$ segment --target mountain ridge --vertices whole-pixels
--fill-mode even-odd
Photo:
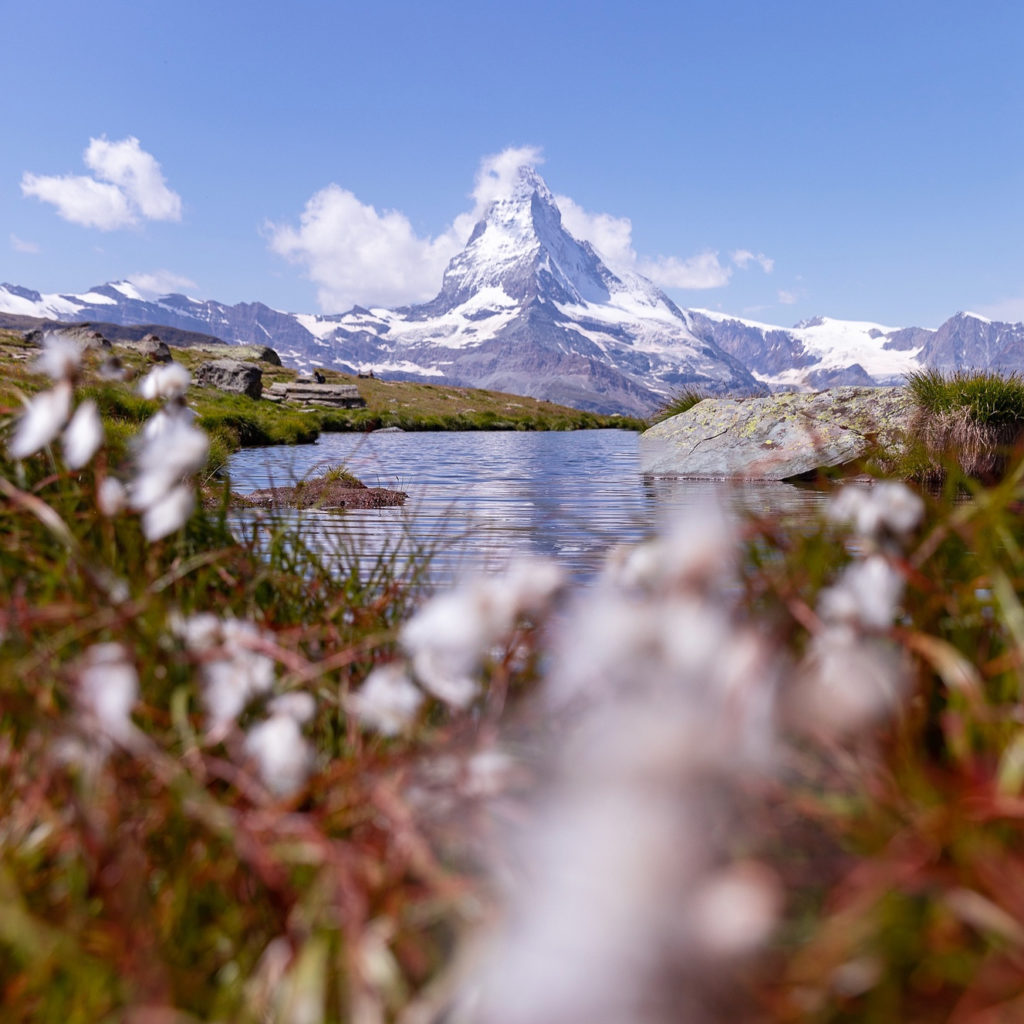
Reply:
[[[305,370],[318,365],[350,373],[370,371],[384,378],[446,382],[528,395],[595,411],[647,415],[678,390],[695,389],[711,394],[754,394],[837,385],[891,383],[922,367],[1024,370],[1024,324],[1005,324],[961,311],[934,330],[817,317],[788,328],[703,309],[682,310],[647,278],[606,264],[595,247],[565,230],[555,197],[533,168],[521,168],[507,193],[489,204],[460,252],[448,263],[437,295],[427,302],[394,308],[355,306],[346,312],[331,314],[288,313],[255,301],[229,305],[173,293],[148,299],[128,281],[107,282],[80,294],[42,294],[19,285],[0,284],[0,313],[56,319],[158,326],[220,338],[228,342],[273,346],[285,362]]]

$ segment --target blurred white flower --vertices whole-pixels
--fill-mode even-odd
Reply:
[[[245,738],[245,750],[256,762],[263,782],[272,793],[280,797],[290,796],[303,787],[313,767],[313,749],[303,735],[299,723],[289,714],[274,714],[267,719],[253,726]]]
[[[887,481],[868,487],[852,484],[844,485],[828,505],[827,514],[833,521],[852,524],[855,533],[863,537],[875,537],[885,530],[897,536],[903,536],[911,532],[919,523],[923,515],[924,507],[922,499],[902,483]]]
[[[537,615],[549,605],[564,584],[564,574],[556,564],[544,559],[524,559],[511,564],[503,573],[467,581],[453,590],[436,596],[427,602],[402,628],[399,638],[403,648],[409,655],[416,678],[432,695],[455,708],[464,708],[473,700],[479,690],[476,674],[484,658],[495,645],[508,639],[520,617]]]
[[[190,474],[200,469],[205,463],[209,448],[207,434],[184,419],[177,417],[167,417],[163,429],[154,436],[143,437],[136,453],[137,474],[131,488],[131,500],[135,509],[144,509],[158,500]]]
[[[845,622],[875,629],[884,629],[892,625],[904,585],[903,575],[882,555],[875,553],[862,561],[852,563],[846,567],[836,583],[822,590],[819,596],[818,611],[822,618],[830,622]]]
[[[65,336],[47,332],[43,337],[42,350],[35,363],[35,368],[51,377],[55,381],[70,380],[80,367],[82,358],[82,347],[75,341]]]
[[[282,715],[290,717],[300,724],[306,724],[313,720],[316,710],[316,702],[312,695],[303,691],[291,691],[273,698],[268,704],[268,710],[273,715]]]
[[[132,508],[143,512],[142,526],[148,540],[157,540],[180,528],[187,520],[194,506],[193,492],[184,480],[205,464],[209,446],[207,434],[193,426],[187,417],[162,413],[162,428],[149,434],[144,431],[136,455],[137,473],[128,490]]]
[[[184,366],[176,362],[171,362],[156,365],[139,383],[138,390],[142,397],[151,400],[167,400],[180,398],[184,396],[191,382],[191,374]]]
[[[184,484],[180,484],[145,505],[142,515],[142,529],[147,540],[156,541],[181,528],[187,521],[195,505],[195,499],[191,488]]]
[[[190,426],[194,423],[196,416],[194,410],[182,404],[173,403],[163,407],[147,420],[139,433],[136,445],[140,450],[150,442],[155,442],[177,425],[183,424]]]
[[[230,618],[220,620],[208,612],[185,619],[180,618],[171,622],[172,630],[184,639],[189,650],[204,657],[200,665],[202,698],[207,714],[207,728],[213,739],[220,738],[235,721],[250,700],[271,690],[274,682],[276,666],[274,660],[255,648],[267,638],[255,625],[244,620]],[[297,698],[308,695],[288,694]]]
[[[221,641],[221,620],[211,612],[200,613],[185,617],[178,612],[174,612],[169,620],[170,629],[184,641],[187,648],[194,652],[201,652],[217,647]]]
[[[97,490],[97,505],[101,514],[108,517],[117,515],[125,508],[127,501],[127,493],[122,483],[116,478],[108,476],[102,479]]]
[[[357,717],[361,724],[387,736],[396,735],[412,724],[423,702],[423,694],[409,678],[405,666],[397,661],[375,668],[366,679],[359,691],[349,694],[345,707]]]
[[[59,381],[53,389],[39,393],[28,403],[25,411],[20,418],[8,448],[11,457],[17,459],[26,458],[50,444],[58,436],[71,414],[72,387],[69,381]]]
[[[138,675],[125,647],[121,644],[112,642],[93,645],[86,651],[83,665],[78,673],[79,698],[83,709],[96,723],[105,736],[119,742],[126,742],[136,733],[129,714],[138,698]]]
[[[664,536],[639,544],[615,549],[606,563],[604,577],[605,583],[630,589],[659,590],[684,587],[704,588],[727,581],[734,572],[736,552],[736,530],[720,506],[708,501],[677,521]]]
[[[103,429],[98,409],[94,401],[88,400],[81,403],[76,409],[63,434],[63,441],[66,464],[72,469],[82,468],[90,461],[103,442]]]
[[[693,910],[696,934],[707,953],[723,956],[737,956],[756,950],[770,935],[776,923],[782,902],[778,879],[764,867],[754,864],[739,864],[711,876],[697,894]]]
[[[813,638],[800,668],[796,686],[789,703],[792,716],[803,727],[822,728],[831,733],[848,734],[859,732],[893,710],[907,688],[907,665],[900,648],[882,638],[865,637],[859,630],[848,624],[829,625]]]

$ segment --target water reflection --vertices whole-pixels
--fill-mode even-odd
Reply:
[[[607,549],[618,542],[640,540],[712,499],[734,511],[799,518],[811,517],[824,499],[821,494],[782,483],[730,483],[643,478],[639,471],[636,434],[624,430],[567,432],[500,432],[324,434],[316,445],[245,450],[233,456],[229,468],[238,491],[292,482],[341,463],[370,485],[402,488],[410,495],[405,508],[303,514],[306,537],[324,551],[339,542],[369,553],[398,546],[407,551],[426,544],[436,549],[431,578],[440,585],[469,570],[500,568],[514,553],[554,556],[579,578],[587,578],[597,570]]]

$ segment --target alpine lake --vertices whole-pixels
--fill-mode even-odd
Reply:
[[[305,541],[330,560],[333,552],[354,552],[369,564],[385,552],[406,560],[430,551],[429,584],[442,587],[470,573],[499,570],[515,556],[553,557],[580,583],[594,578],[612,546],[641,540],[671,527],[716,501],[731,515],[771,515],[797,522],[814,518],[827,497],[822,492],[785,483],[710,481],[644,477],[639,469],[637,432],[605,429],[568,431],[514,431],[323,433],[316,444],[245,449],[232,455],[228,469],[237,493],[289,484],[324,473],[329,467],[342,466],[369,485],[399,489],[409,495],[403,507],[366,510],[313,510],[274,514],[298,518]]]

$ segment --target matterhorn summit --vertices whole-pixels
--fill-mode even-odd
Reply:
[[[493,200],[473,230],[466,245],[448,264],[438,296],[426,303],[393,310],[356,308],[339,316],[311,316],[298,319],[323,345],[321,359],[341,368],[367,370],[408,379],[431,378],[533,396],[596,411],[648,414],[679,388],[696,387],[711,393],[766,391],[734,357],[692,332],[687,316],[644,277],[613,273],[589,243],[575,239],[565,228],[554,197],[534,168],[519,169],[507,194]]]

